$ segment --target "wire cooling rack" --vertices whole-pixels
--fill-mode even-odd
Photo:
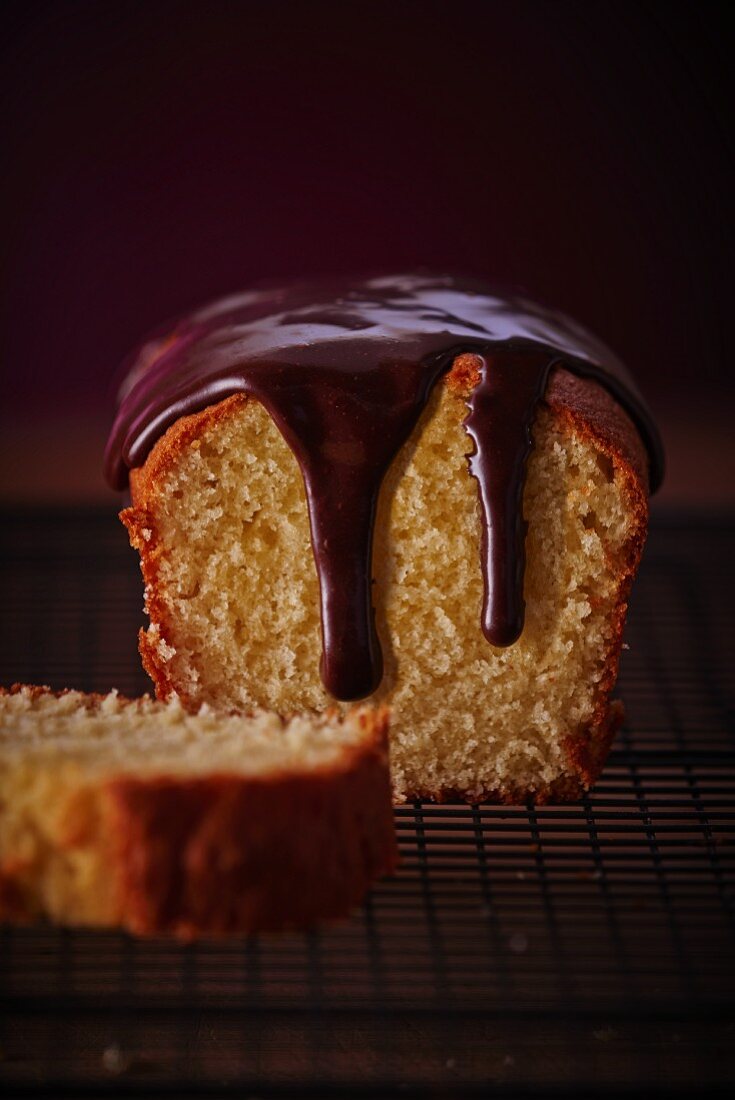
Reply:
[[[732,561],[735,557],[735,520],[678,517],[656,522],[633,601],[620,684],[629,716],[595,792],[579,804],[564,807],[408,806],[395,811],[403,863],[398,877],[380,884],[351,923],[310,934],[179,946],[163,940],[138,941],[120,934],[34,929],[0,931],[0,1082],[8,1095],[89,1096],[441,1096],[647,1093],[723,1089],[733,1077],[735,920],[733,900],[735,775]],[[0,537],[0,678],[135,693],[148,688],[135,651],[142,601],[137,561],[114,517],[96,512],[4,513]]]

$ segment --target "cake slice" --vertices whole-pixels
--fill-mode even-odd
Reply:
[[[320,921],[344,917],[360,903],[374,879],[395,869],[397,854],[390,797],[386,713],[354,708],[341,720],[336,717],[282,719],[271,713],[219,717],[206,707],[191,715],[175,700],[165,703],[69,692],[56,694],[39,687],[18,686],[0,693],[0,919],[23,922],[45,917],[64,925],[118,926],[140,934],[169,933],[182,938],[309,927]]]

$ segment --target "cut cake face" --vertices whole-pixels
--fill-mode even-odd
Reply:
[[[596,778],[621,713],[611,702],[629,590],[646,536],[649,483],[661,477],[660,440],[633,380],[610,352],[567,318],[465,280],[407,276],[329,287],[305,284],[236,296],[180,322],[166,339],[146,344],[135,362],[108,449],[108,471],[115,484],[130,479],[132,506],[122,514],[142,563],[151,628],[141,636],[142,657],[162,699],[175,692],[190,706],[320,711],[358,697],[391,707],[395,798],[574,798]]]

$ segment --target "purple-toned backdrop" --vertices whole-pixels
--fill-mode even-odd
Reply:
[[[461,269],[516,284],[580,317],[630,361],[651,393],[696,375],[725,383],[730,302],[729,269],[732,182],[726,43],[714,6],[607,3],[374,2],[369,4],[192,2],[23,3],[5,4],[3,44],[5,270],[2,297],[6,411],[22,397],[24,413],[105,407],[118,361],[140,334],[169,316],[253,279],[292,274],[426,265]]]

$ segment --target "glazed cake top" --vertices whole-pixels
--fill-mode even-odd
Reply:
[[[522,631],[524,542],[521,504],[533,419],[552,367],[559,366],[601,383],[630,415],[647,447],[651,489],[661,484],[664,451],[654,421],[630,373],[606,346],[569,318],[518,297],[502,295],[480,282],[446,276],[403,275],[361,280],[308,283],[248,291],[219,301],[179,321],[145,343],[132,355],[106,457],[106,473],[113,487],[124,488],[130,468],[141,466],[154,443],[176,420],[241,391],[263,403],[296,456],[304,478],[321,602],[323,646],[322,675],[326,688],[339,699],[355,699],[370,694],[381,681],[382,665],[371,597],[372,532],[378,494],[384,474],[417,423],[434,384],[461,353],[476,355],[480,380],[469,396],[465,426],[476,447],[468,465],[478,484],[482,518],[482,565],[486,587],[481,626],[491,646],[511,645]]]

